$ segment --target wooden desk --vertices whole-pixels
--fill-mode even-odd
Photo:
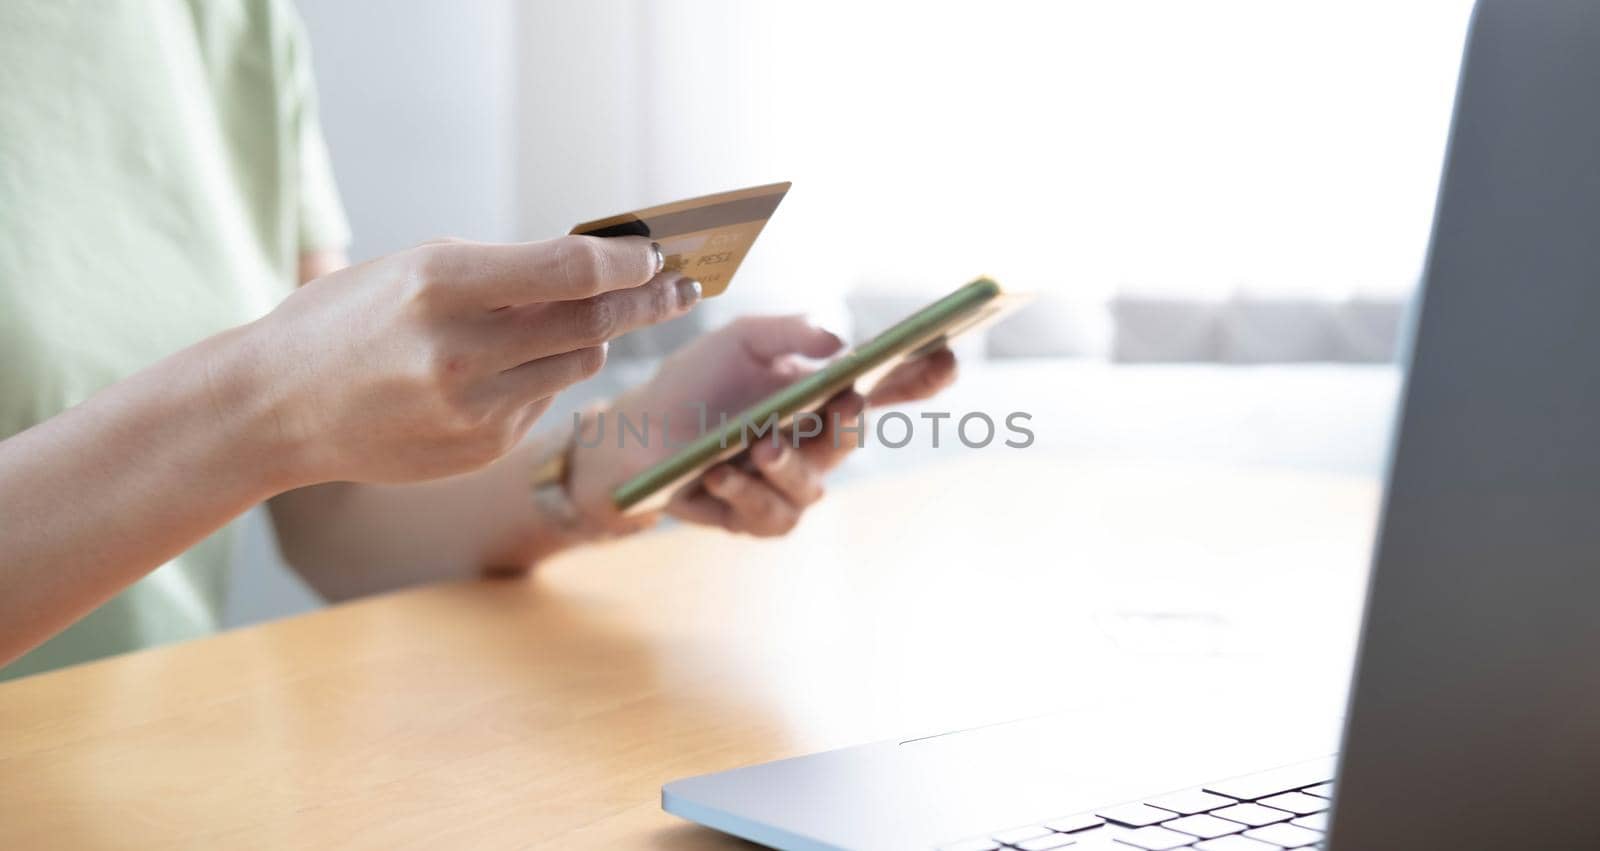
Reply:
[[[403,592],[206,640],[122,657],[0,686],[0,847],[738,848],[739,844],[660,812],[657,791],[665,780],[813,750],[1009,718],[1128,692],[1215,686],[1219,677],[1335,703],[1342,690],[1376,498],[1371,482],[1282,472],[1160,469],[1080,462],[1043,453],[987,453],[896,480],[867,480],[836,494],[788,540],[767,543],[681,528],[567,556],[525,581],[464,584]]]

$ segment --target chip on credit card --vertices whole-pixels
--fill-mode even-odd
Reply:
[[[665,269],[679,272],[701,282],[703,297],[713,297],[726,290],[734,274],[790,187],[788,181],[694,198],[583,223],[573,228],[571,234],[602,237],[647,236],[659,245],[665,258]]]

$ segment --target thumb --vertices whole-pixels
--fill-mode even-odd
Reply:
[[[811,358],[824,358],[836,353],[846,345],[840,337],[813,324],[801,315],[745,317],[736,321],[739,337],[749,352],[759,361],[772,361],[789,354],[796,354]]]

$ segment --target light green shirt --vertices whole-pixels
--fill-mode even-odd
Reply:
[[[349,238],[317,120],[306,38],[289,0],[3,0],[0,4],[0,440],[44,420],[148,364],[228,327],[255,320],[293,288],[300,251],[342,246]],[[218,628],[227,588],[229,537],[225,529],[137,583],[29,655],[0,671],[1,679],[212,632]]]

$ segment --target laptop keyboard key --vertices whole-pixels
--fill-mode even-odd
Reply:
[[[1257,828],[1245,832],[1245,836],[1263,841],[1285,848],[1299,848],[1309,846],[1320,841],[1325,836],[1321,832],[1286,824],[1276,824],[1265,827]]]
[[[1329,782],[1333,778],[1334,761],[1332,757],[1328,757],[1283,767],[1260,773],[1207,784],[1203,788],[1207,791],[1246,801],[1252,801],[1289,791],[1295,791],[1306,787]]]
[[[1286,821],[1293,817],[1291,813],[1252,803],[1244,803],[1213,811],[1211,815],[1255,827]]]
[[[1258,803],[1300,815],[1308,815],[1314,813],[1326,811],[1329,806],[1329,800],[1297,792],[1290,792],[1261,799]]]
[[[1233,804],[1235,800],[1196,789],[1191,789],[1166,795],[1146,801],[1149,805],[1168,810],[1184,815],[1192,815],[1209,811]]]
[[[1193,846],[1198,851],[1282,851],[1278,846],[1247,838],[1241,835],[1232,835],[1219,838],[1202,841]]]
[[[1246,825],[1204,814],[1198,814],[1180,818],[1163,824],[1166,828],[1190,834],[1200,838],[1214,838],[1244,831]]]
[[[1021,851],[1050,851],[1075,844],[1075,839],[1071,835],[1062,833],[1053,833],[1046,836],[1042,836],[1016,843],[1015,847]]]
[[[1334,757],[1327,757],[1154,797],[1143,803],[1127,803],[1016,828],[944,846],[937,851],[1171,851],[1187,848],[1196,851],[1283,851],[1287,849],[1319,848],[1325,839],[1334,787]]]
[[[1114,825],[1107,825],[1104,827],[1071,834],[1078,842],[1063,851],[1130,851],[1130,846],[1116,840],[1130,834],[1134,830]]]
[[[1132,827],[1144,827],[1177,818],[1175,813],[1143,804],[1135,803],[1095,811],[1096,815],[1108,821]]]
[[[1044,826],[1053,830],[1066,833],[1081,831],[1100,826],[1105,822],[1098,816],[1087,814],[1080,814],[1055,819],[1045,822]]]
[[[1147,851],[1169,851],[1187,846],[1195,840],[1192,836],[1157,826],[1148,826],[1131,831],[1117,838],[1117,842]]]
[[[1025,826],[991,834],[991,838],[996,841],[1008,845],[1013,845],[1026,840],[1049,835],[1053,833],[1050,829],[1039,825]]]
[[[1289,823],[1297,826],[1320,831],[1327,831],[1327,826],[1328,814],[1324,812],[1308,815],[1293,819]]]

